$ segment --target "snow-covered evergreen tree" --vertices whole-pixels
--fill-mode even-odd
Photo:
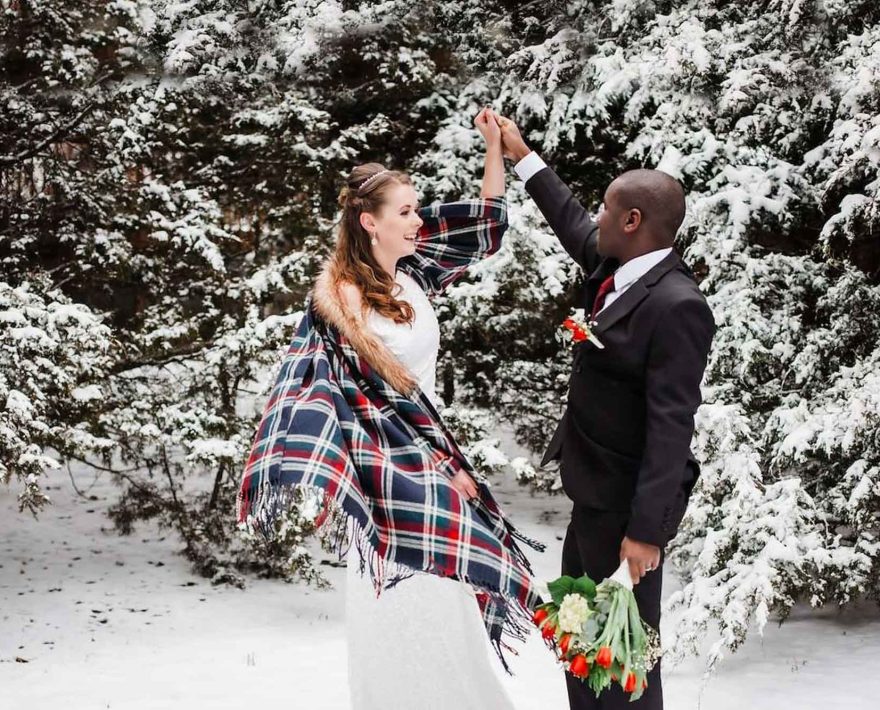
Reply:
[[[877,431],[880,244],[877,215],[880,151],[880,15],[875,4],[827,2],[706,3],[688,2],[569,2],[567,14],[549,7],[531,26],[547,31],[541,42],[527,41],[508,54],[502,71],[482,73],[470,86],[483,95],[500,97],[501,108],[520,123],[532,145],[594,206],[613,175],[632,167],[660,167],[682,179],[689,191],[689,216],[678,245],[698,274],[719,326],[704,384],[704,404],[698,414],[696,448],[705,470],[672,556],[689,583],[670,602],[685,609],[674,637],[665,641],[676,657],[696,649],[711,622],[722,632],[710,652],[709,665],[741,643],[753,621],[761,630],[771,609],[785,614],[798,598],[814,604],[878,595],[880,473]],[[558,371],[540,351],[526,346],[537,330],[511,324],[502,314],[520,298],[533,314],[536,282],[556,301],[571,281],[554,245],[546,241],[546,226],[526,199],[514,216],[513,248],[487,267],[491,290],[457,292],[457,328],[472,316],[484,343],[507,347],[497,382],[486,384],[481,395],[500,407],[515,396],[514,419],[531,426],[549,404],[545,387]],[[514,297],[502,291],[519,268],[533,276]],[[522,477],[549,488],[555,478],[526,469]]]
[[[0,128],[0,320],[2,324],[0,477],[20,481],[22,506],[40,508],[39,473],[63,458],[80,458],[117,472],[124,490],[113,516],[124,532],[136,518],[155,517],[178,529],[203,573],[234,580],[233,565],[321,580],[302,542],[311,533],[312,505],[307,499],[291,515],[283,547],[269,553],[236,548],[231,505],[256,419],[319,259],[331,246],[339,180],[356,163],[374,160],[411,171],[424,202],[478,195],[482,156],[472,119],[485,102],[518,121],[526,138],[592,208],[614,176],[631,167],[660,167],[678,176],[688,188],[688,216],[677,245],[698,276],[719,325],[704,383],[694,446],[704,472],[671,555],[688,582],[672,603],[683,608],[682,621],[667,645],[682,654],[694,649],[710,624],[722,632],[709,663],[741,643],[753,621],[761,628],[771,611],[785,613],[797,599],[839,603],[880,592],[880,457],[877,414],[880,397],[880,236],[877,201],[880,188],[880,9],[870,0],[768,0],[759,3],[683,0],[576,0],[569,2],[270,2],[108,0],[72,10],[66,3],[1,0],[3,43]],[[486,470],[509,464],[531,486],[558,491],[558,477],[521,458],[508,463],[490,434],[490,411],[512,424],[521,442],[539,454],[562,410],[569,357],[553,337],[582,279],[518,181],[510,180],[510,226],[502,249],[439,303],[445,349],[439,369],[450,422]]]

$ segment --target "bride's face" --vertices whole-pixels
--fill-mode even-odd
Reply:
[[[362,213],[361,222],[369,233],[375,234],[376,242],[371,247],[381,263],[387,260],[395,260],[413,254],[416,247],[416,233],[423,223],[417,212],[419,206],[416,192],[410,184],[394,184],[388,188],[386,202],[376,214]]]

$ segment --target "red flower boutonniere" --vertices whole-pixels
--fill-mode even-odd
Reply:
[[[573,313],[563,321],[561,335],[562,342],[572,347],[574,344],[585,341],[592,341],[598,348],[603,349],[605,347],[592,331],[590,326],[585,317],[585,309],[574,309]]]

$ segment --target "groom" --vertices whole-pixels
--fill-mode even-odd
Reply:
[[[516,161],[514,169],[565,249],[588,276],[583,306],[595,322],[593,330],[604,349],[588,341],[576,345],[566,408],[541,463],[559,458],[562,485],[574,505],[563,546],[562,573],[576,577],[586,574],[598,582],[613,573],[622,559],[627,558],[642,619],[658,630],[660,621],[662,568],[666,543],[675,536],[700,469],[690,449],[695,412],[701,402],[700,386],[715,328],[713,316],[689,269],[673,250],[673,240],[686,212],[683,187],[673,177],[656,170],[631,170],[617,177],[606,189],[602,209],[595,223],[564,182],[525,144],[515,123],[500,116],[504,156]],[[597,697],[585,683],[565,674],[571,709],[633,707],[617,682]],[[659,662],[648,675],[648,688],[638,703],[639,709],[662,710],[663,704]]]

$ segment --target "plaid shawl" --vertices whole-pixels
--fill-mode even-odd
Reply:
[[[468,582],[475,591],[488,635],[506,670],[510,672],[501,649],[515,650],[501,640],[502,632],[521,641],[530,628],[530,613],[541,600],[534,588],[530,565],[513,538],[543,552],[544,546],[521,535],[505,517],[484,479],[464,456],[428,398],[417,388],[394,387],[382,373],[380,352],[368,363],[366,343],[358,352],[352,342],[358,340],[341,310],[347,308],[329,284],[326,266],[308,300],[306,312],[289,347],[259,424],[237,498],[237,522],[271,540],[296,488],[320,492],[324,504],[315,524],[322,527],[331,521],[339,554],[344,554],[345,524],[353,518],[362,573],[367,565],[377,593],[420,571]],[[505,197],[495,197],[432,205],[418,210],[424,223],[418,234],[416,253],[397,263],[431,296],[439,295],[475,262],[497,251],[507,226]],[[468,501],[451,485],[451,478],[462,469],[476,480],[480,496]]]

